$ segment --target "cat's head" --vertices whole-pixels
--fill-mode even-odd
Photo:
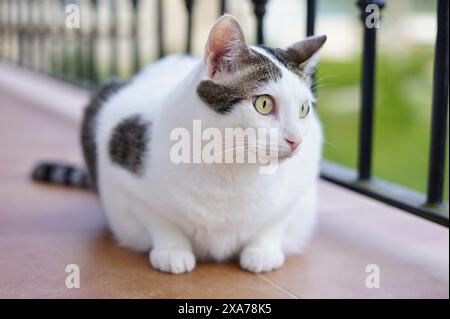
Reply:
[[[296,153],[307,133],[311,115],[314,111],[312,107],[315,100],[311,88],[311,76],[314,70],[317,60],[315,53],[320,49],[326,40],[326,36],[314,36],[295,43],[285,49],[273,49],[265,47],[251,47],[246,44],[241,28],[237,20],[230,15],[223,15],[211,29],[205,46],[204,61],[207,72],[207,79],[201,80],[197,87],[197,93],[201,100],[218,115],[220,115],[221,126],[247,128],[276,128],[278,132],[278,143],[269,146],[277,148],[278,156],[282,158]]]

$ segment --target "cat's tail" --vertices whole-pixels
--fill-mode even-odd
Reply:
[[[58,163],[54,162],[44,162],[38,164],[33,170],[32,175],[32,179],[36,181],[50,184],[63,185],[70,187],[86,189],[93,189],[93,186],[87,172],[83,169],[69,164]]]

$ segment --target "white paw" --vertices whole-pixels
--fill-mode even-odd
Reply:
[[[178,248],[160,249],[156,248],[151,251],[150,256],[150,262],[154,268],[164,272],[168,272],[174,274],[179,274],[192,271],[195,267],[196,262],[195,257],[191,251],[186,249]]]
[[[252,246],[244,248],[240,256],[240,264],[242,268],[252,272],[258,273],[263,272],[268,272],[278,268],[283,264],[284,260],[284,255],[280,249],[261,247],[257,247]]]

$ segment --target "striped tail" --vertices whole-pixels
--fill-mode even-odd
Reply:
[[[52,184],[63,185],[70,187],[86,189],[92,189],[93,187],[87,172],[83,169],[67,164],[48,162],[37,164],[32,174],[32,179],[40,182]]]

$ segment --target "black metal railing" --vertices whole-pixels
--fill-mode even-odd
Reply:
[[[108,34],[111,54],[109,71],[99,70],[96,57],[99,32],[106,32],[97,26],[99,3],[95,0],[62,1],[58,0],[0,0],[0,58],[27,67],[88,87],[95,86],[107,76],[120,76],[119,67],[120,54],[119,45],[123,39],[118,33],[117,0],[109,0],[109,11],[113,18],[109,19]],[[357,4],[361,12],[363,35],[361,87],[361,104],[358,167],[356,171],[324,160],[322,168],[322,177],[325,179],[448,227],[449,221],[448,203],[444,201],[444,165],[445,161],[448,113],[449,73],[449,0],[437,0],[437,34],[435,47],[430,148],[429,152],[428,185],[427,194],[421,194],[401,186],[380,180],[372,176],[373,125],[374,119],[376,64],[376,41],[377,29],[366,25],[367,14],[366,9],[369,5],[375,5],[381,10],[385,4],[385,0],[358,0]],[[128,37],[132,42],[132,69],[137,72],[145,62],[142,58],[138,24],[142,1],[131,0],[127,3],[132,10],[131,33]],[[68,4],[90,5],[90,30],[86,33],[78,29],[67,29],[64,25],[65,9]],[[155,0],[157,57],[162,57],[166,53],[164,31],[165,1]],[[256,22],[256,43],[264,44],[264,21],[268,0],[252,0]],[[186,34],[185,53],[192,53],[195,0],[184,0],[186,12]],[[306,0],[306,35],[313,35],[315,31],[317,0]],[[227,12],[227,0],[219,0],[218,15]]]
[[[374,112],[376,53],[376,28],[369,28],[365,25],[367,14],[365,8],[370,4],[375,4],[381,9],[385,6],[384,0],[359,0],[358,5],[362,12],[361,17],[364,29],[363,62],[361,87],[362,91],[360,122],[358,173],[354,172],[335,164],[325,163],[322,174],[325,179],[339,184],[377,199],[448,227],[449,221],[449,211],[448,204],[443,199],[446,132],[448,118],[449,68],[449,50],[448,46],[449,26],[449,15],[448,0],[437,0],[437,33],[435,49],[435,60],[433,88],[431,149],[430,147],[428,195],[426,196],[400,186],[376,179],[372,175],[373,126]]]

